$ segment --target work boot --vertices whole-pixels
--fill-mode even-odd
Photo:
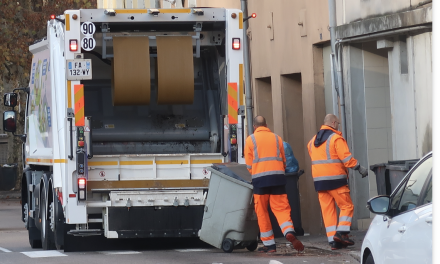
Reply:
[[[304,250],[304,245],[298,240],[293,232],[290,232],[286,234],[286,239],[290,242],[291,242],[294,248],[300,252]]]
[[[334,240],[335,241],[347,246],[351,246],[355,244],[355,242],[349,238],[347,233],[345,234],[338,232],[337,231],[333,238]]]
[[[337,242],[335,241],[331,241],[333,242],[329,242],[329,244],[332,250],[336,250],[344,248],[348,247],[347,246],[342,244],[342,243]]]
[[[261,247],[256,250],[260,253],[275,253],[276,251],[276,245],[274,244],[275,245],[265,246]]]

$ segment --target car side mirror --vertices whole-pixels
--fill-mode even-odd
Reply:
[[[378,197],[371,198],[367,203],[367,207],[372,213],[379,214],[386,214],[389,210],[390,201],[390,197],[388,196],[376,196]]]
[[[14,133],[16,130],[16,115],[15,111],[5,111],[3,114],[3,130],[6,132],[10,132]]]
[[[17,105],[17,94],[15,93],[5,93],[4,96],[4,104],[5,106],[14,107]]]

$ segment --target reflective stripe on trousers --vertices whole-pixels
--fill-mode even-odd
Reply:
[[[254,194],[255,211],[257,215],[259,228],[261,233],[261,239],[265,246],[275,245],[275,242],[272,229],[272,225],[269,217],[268,208],[270,202],[271,209],[277,219],[277,220],[284,235],[295,230],[290,216],[291,209],[287,199],[287,194],[275,195],[266,194],[262,195]]]
[[[319,191],[318,194],[324,222],[328,239],[329,242],[333,241],[333,237],[337,231],[344,231],[349,232],[353,215],[354,207],[351,199],[349,190],[348,186],[343,186],[333,190],[323,191]],[[340,209],[339,223],[338,225],[338,221],[336,209],[335,202]]]
[[[275,243],[273,230],[272,229],[270,230],[265,232],[261,232],[260,235],[260,237],[264,245],[267,246],[274,245]]]

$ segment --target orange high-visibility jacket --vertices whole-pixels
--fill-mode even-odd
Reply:
[[[245,148],[245,159],[247,167],[252,176],[252,184],[257,188],[282,185],[286,185],[285,172],[286,162],[282,138],[271,132],[269,128],[265,127],[258,127],[251,136],[246,139]]]
[[[329,126],[323,125],[319,133],[312,138],[308,144],[308,149],[312,164],[312,174],[316,191],[332,190],[348,184],[348,173],[347,168],[351,168],[358,165],[358,161],[352,157],[347,144],[340,131],[338,131]]]

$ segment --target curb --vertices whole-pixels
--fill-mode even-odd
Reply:
[[[21,199],[21,191],[0,191],[0,200],[8,200],[17,199]]]
[[[352,250],[349,248],[345,249],[341,249],[336,251],[338,253],[351,256],[352,257],[360,263],[361,263],[361,255],[360,251]],[[331,252],[336,252],[332,250],[331,250],[329,246],[327,245],[322,245],[322,243],[303,242],[304,246],[307,247],[312,247]]]

